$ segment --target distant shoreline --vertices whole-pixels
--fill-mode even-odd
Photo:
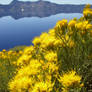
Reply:
[[[38,17],[42,18],[43,17],[47,17],[53,15],[55,15],[61,13],[82,13],[83,10],[85,6],[84,4],[82,5],[65,4],[57,4],[46,1],[40,1],[32,2],[28,1],[26,2],[14,0],[15,1],[13,1],[8,5],[0,5],[0,17],[6,16],[10,16],[14,18],[15,19],[17,19],[25,17]]]

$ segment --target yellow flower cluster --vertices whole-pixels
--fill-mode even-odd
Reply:
[[[77,21],[76,20],[72,20],[68,23],[68,27],[71,28],[75,27],[75,25]]]
[[[27,92],[25,91],[34,92],[51,92],[52,88],[53,90],[54,82],[50,81],[52,80],[52,75],[51,77],[52,73],[54,77],[58,71],[57,60],[57,53],[56,53],[52,51],[51,52],[45,51],[46,53],[44,57],[42,58],[38,52],[38,55],[36,49],[40,49],[37,47],[30,46],[26,48],[25,48],[22,56],[18,59],[17,64],[20,67],[17,69],[17,73],[16,75],[9,83],[9,88],[11,92]]]
[[[41,46],[41,48],[53,48],[53,45],[54,47],[57,47],[58,45],[62,44],[62,42],[60,42],[60,40],[58,39],[53,34],[55,34],[54,32],[55,32],[53,28],[48,34],[47,33],[42,33],[42,35],[40,37],[37,37],[33,40],[33,43],[35,47],[36,45],[40,45]],[[53,32],[53,34],[50,33]],[[53,31],[52,30],[53,30]]]
[[[33,90],[30,92],[51,92],[53,87],[53,84],[52,84],[48,82],[38,82],[40,83],[36,83]]]
[[[80,87],[81,83],[80,84],[81,80],[81,78],[78,74],[77,76],[75,71],[70,71],[66,73],[61,76],[60,77],[59,81],[62,83],[63,87],[63,92],[65,92],[66,89],[66,92],[68,92],[69,88],[72,87],[70,88],[74,87],[72,88]]]
[[[24,51],[22,55],[17,61],[17,71],[15,76],[10,80],[9,84],[9,88],[11,92],[60,92],[61,89],[63,89],[63,92],[69,92],[70,88],[75,89],[76,87],[80,89],[77,90],[80,90],[81,86],[81,81],[82,77],[81,77],[77,74],[76,73],[80,68],[79,68],[83,62],[82,57],[84,60],[84,57],[88,54],[90,50],[85,50],[87,47],[86,47],[89,41],[90,42],[92,38],[92,25],[90,21],[85,18],[85,12],[85,11],[90,10],[91,12],[91,9],[87,8],[89,9],[84,9],[84,17],[78,20],[79,19],[74,19],[69,22],[65,19],[61,20],[57,22],[55,27],[54,28],[49,30],[49,32],[45,33],[47,32],[42,33],[39,37],[35,37],[33,41],[32,40],[33,46],[30,46],[24,49]],[[65,72],[63,75],[62,71],[66,71]],[[85,53],[83,53],[84,49],[85,51]],[[68,71],[71,69],[72,69],[72,71]],[[77,71],[74,71],[75,68]],[[57,78],[60,76],[60,79]],[[87,11],[86,13],[89,14]],[[67,70],[68,72],[68,73],[66,72]],[[63,87],[61,85],[62,83]]]
[[[23,51],[15,51],[11,50],[7,51],[4,49],[1,51],[0,52],[0,91],[2,92],[2,90],[6,91],[7,92],[7,88],[8,84],[7,86],[9,79],[10,81],[10,79],[14,74],[16,70],[17,65],[16,60],[22,55]]]
[[[4,48],[1,52],[0,50],[0,60],[5,60],[9,59],[9,61],[11,61],[15,59],[15,60],[20,56],[21,56],[23,52],[21,51],[18,52],[10,50],[8,51],[7,52]]]
[[[45,59],[49,62],[57,62],[57,53],[51,52],[47,52],[45,56]]]
[[[43,72],[47,70],[43,69],[42,71],[42,63],[41,65],[40,61],[36,60],[31,60],[29,65],[25,66],[20,69],[18,69],[18,73],[17,74],[14,78],[14,79],[10,81],[9,86],[9,90],[10,88],[11,92],[27,92],[25,91],[34,92],[41,92],[45,91],[46,92],[50,92],[52,90],[54,83],[51,83],[51,78],[50,73],[52,73],[48,71],[48,72]],[[54,66],[53,68],[51,64],[51,66],[50,69],[52,67],[53,70]],[[44,73],[45,75],[42,74]],[[48,67],[47,68],[48,70]]]
[[[85,17],[88,18],[86,17],[92,18],[92,9],[90,7],[92,6],[88,4],[84,9],[83,13],[84,17]]]

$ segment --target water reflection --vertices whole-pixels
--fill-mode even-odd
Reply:
[[[0,49],[6,49],[11,48],[17,45],[30,45],[32,40],[35,36],[39,36],[42,32],[48,31],[51,28],[53,28],[57,21],[62,19],[65,18],[69,20],[74,18],[75,17],[79,18],[83,15],[78,13],[64,14],[64,13],[62,14],[58,14],[53,16],[42,18],[33,17],[31,18],[24,18],[17,20],[16,20],[9,16],[8,17],[4,17],[0,19]]]

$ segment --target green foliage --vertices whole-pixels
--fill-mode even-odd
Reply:
[[[16,61],[19,57],[21,54],[17,52],[13,51],[9,51],[3,50],[4,51],[0,52],[0,92],[8,92],[8,85],[7,85],[9,81],[15,74],[17,66],[16,65]]]
[[[14,46],[16,47],[10,49],[8,50],[17,51],[21,51],[19,50],[23,51],[25,47],[26,48],[28,46]]]

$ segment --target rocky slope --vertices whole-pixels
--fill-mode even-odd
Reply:
[[[13,1],[8,5],[0,5],[0,17],[7,16],[11,16],[16,19],[18,19],[24,17],[30,17],[34,16],[39,17],[46,17],[52,15],[54,15],[60,13],[82,13],[83,9],[85,5],[72,5],[58,4],[53,3],[46,1],[42,1],[42,0],[34,2],[26,2],[15,0]]]

